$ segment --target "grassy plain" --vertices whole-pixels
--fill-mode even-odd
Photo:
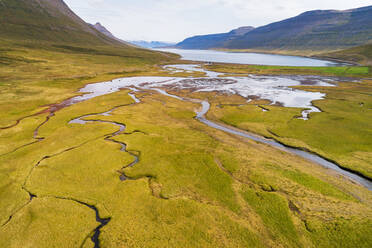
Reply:
[[[105,136],[117,130],[116,126],[105,123],[67,124],[72,118],[109,109],[115,106],[133,103],[125,91],[87,101],[59,111],[40,131],[40,135],[47,137],[36,146],[31,146],[21,154],[15,153],[4,157],[3,167],[15,170],[8,173],[13,177],[25,179],[24,188],[36,196],[31,203],[20,209],[8,223],[0,229],[0,236],[5,246],[14,247],[20,242],[26,242],[33,229],[24,226],[24,219],[31,219],[30,223],[37,228],[38,233],[50,233],[52,238],[47,246],[57,246],[60,239],[73,227],[80,231],[70,238],[71,245],[84,242],[84,247],[92,246],[90,239],[83,240],[92,228],[90,220],[77,218],[63,222],[51,216],[57,213],[68,214],[74,202],[60,199],[73,199],[96,206],[102,218],[111,217],[110,221],[102,230],[100,241],[101,247],[143,246],[160,247],[176,247],[181,244],[186,247],[335,247],[342,242],[348,247],[359,245],[367,248],[370,244],[371,207],[372,198],[369,191],[304,160],[264,145],[238,138],[210,128],[193,119],[195,109],[199,108],[198,104],[184,102],[153,93],[142,94],[142,103],[120,107],[110,116],[91,116],[87,119],[98,119],[127,124],[126,132],[113,138],[128,145],[126,150],[139,155],[139,162],[132,167],[124,168],[134,160],[129,153],[120,151],[120,145],[108,140],[103,140]],[[59,205],[59,209],[50,208],[48,214],[56,223],[49,221],[44,212],[43,206],[38,204],[45,199]],[[93,211],[85,206],[76,206],[75,215],[84,210],[86,216],[92,215]],[[123,171],[131,179],[120,182],[118,171]],[[52,155],[32,169],[38,159],[44,155]],[[35,246],[44,246],[44,240],[33,240]],[[28,203],[27,193],[18,205]],[[4,220],[10,214],[2,210]],[[358,226],[354,231],[349,225]],[[10,241],[8,237],[17,237]],[[12,186],[22,191],[21,187]],[[26,234],[17,236],[19,232]],[[88,221],[90,229],[86,227]]]
[[[67,247],[94,247],[90,238],[99,223],[95,221],[95,212],[85,204],[96,207],[100,218],[112,218],[102,229],[99,238],[101,247],[233,247],[371,247],[372,197],[368,190],[314,164],[270,147],[213,130],[194,119],[194,110],[201,107],[197,104],[179,101],[153,92],[138,93],[142,103],[132,105],[133,101],[124,90],[116,93],[95,98],[58,111],[46,124],[40,127],[36,139],[33,132],[46,120],[48,113],[28,117],[13,127],[0,130],[0,247],[18,247],[24,244],[36,247],[60,247],[61,242]],[[166,54],[154,54],[144,50],[123,50],[111,48],[67,46],[61,47],[46,45],[42,48],[23,44],[19,46],[2,41],[5,47],[2,51],[3,62],[0,67],[2,97],[0,101],[2,127],[16,124],[15,120],[46,110],[46,106],[76,95],[76,90],[85,84],[125,76],[148,75],[169,75],[158,66],[163,63],[178,63],[177,56]],[[124,123],[126,131],[112,139],[126,144],[129,152],[121,151],[121,145],[104,138],[117,131],[117,126],[108,123],[90,122],[84,125],[67,123],[73,118],[106,111],[120,105],[110,116],[95,115],[88,118]],[[243,102],[239,96],[205,95],[198,96],[213,98],[214,108],[219,103],[233,104]],[[139,162],[132,167],[126,168],[133,160],[132,154],[139,155]],[[281,109],[281,113],[294,111],[298,114],[301,110]],[[121,181],[119,177],[124,172],[129,180]],[[191,74],[179,73],[175,76],[187,76]]]

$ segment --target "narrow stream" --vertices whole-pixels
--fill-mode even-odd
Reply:
[[[129,153],[130,155],[134,157],[134,161],[128,165],[123,166],[122,171],[118,171],[119,175],[120,173],[119,180],[124,181],[129,178],[124,174],[123,169],[129,167],[133,166],[139,162],[139,157],[136,155],[126,150],[126,144],[115,140],[113,138],[118,135],[125,131],[126,127],[125,125],[120,123],[108,121],[98,120],[83,120],[86,118],[93,116],[110,116],[113,111],[118,108],[125,106],[130,106],[128,105],[124,105],[115,107],[108,111],[102,113],[94,114],[90,114],[78,117],[70,121],[69,124],[79,124],[84,125],[90,122],[95,122],[106,123],[114,125],[118,127],[118,130],[111,134],[105,137],[105,140],[121,145],[120,151]],[[81,202],[80,203],[85,205],[94,210],[96,214],[96,221],[101,224],[95,229],[91,239],[94,244],[94,248],[100,248],[99,236],[101,232],[101,229],[105,226],[110,222],[111,218],[101,218],[99,214],[98,209],[94,206]],[[134,103],[139,103],[140,101],[132,92],[127,94],[136,102]],[[131,88],[132,91],[135,91],[135,89]]]

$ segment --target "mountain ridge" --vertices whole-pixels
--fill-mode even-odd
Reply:
[[[97,24],[88,24],[92,27],[101,33],[112,39],[124,44],[131,46],[132,46],[132,44],[127,42],[123,40],[118,38],[111,33],[108,29],[99,22],[95,23]]]
[[[114,39],[119,39],[117,38],[105,27],[99,22],[95,23],[97,24],[90,24],[91,26],[100,32],[104,34],[109,37],[113,38]]]
[[[177,48],[194,49],[209,49],[213,48],[232,49],[238,49],[275,50],[309,50],[318,51],[344,49],[350,47],[362,45],[372,41],[372,6],[368,6],[360,8],[345,10],[318,10],[308,11],[294,17],[262,26],[248,32],[241,36],[235,37],[223,43],[218,42],[219,38],[218,34],[207,35],[199,37],[199,40],[209,38],[208,43],[199,44],[195,42],[192,44],[192,37],[185,40],[177,44]]]

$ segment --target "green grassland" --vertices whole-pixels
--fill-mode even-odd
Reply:
[[[371,208],[372,198],[369,191],[322,168],[297,157],[264,145],[238,138],[210,128],[194,119],[194,110],[201,107],[197,104],[184,102],[151,92],[140,93],[142,103],[130,105],[133,101],[124,90],[116,93],[89,100],[58,111],[54,117],[39,129],[39,134],[44,140],[1,157],[1,198],[7,200],[0,203],[1,223],[7,223],[0,227],[0,247],[15,247],[26,243],[36,247],[58,247],[61,241],[67,238],[66,247],[94,247],[89,237],[97,225],[93,210],[77,202],[83,202],[97,207],[101,218],[111,218],[110,222],[101,229],[100,247],[145,247],[293,247],[337,247],[341,244],[345,247],[369,247],[371,243]],[[80,116],[109,110],[115,106],[120,106],[109,116],[91,116],[87,119],[112,121],[127,125],[125,132],[112,138],[127,145],[127,152],[120,151],[120,145],[104,138],[117,130],[116,126],[107,123],[67,124],[69,120]],[[17,139],[17,145],[29,142],[32,127],[44,120],[40,117],[16,127],[24,136]],[[134,160],[130,153],[139,155],[139,162],[132,167],[124,168]],[[129,179],[121,182],[119,177],[123,171]],[[27,191],[36,196],[30,203]]]
[[[367,66],[355,66],[333,67],[304,67],[282,66],[251,65],[225,64],[217,63],[205,66],[206,69],[219,72],[233,75],[234,74],[253,74],[276,75],[294,75],[319,75],[328,76],[351,77],[355,77],[368,78],[372,76],[371,68]]]

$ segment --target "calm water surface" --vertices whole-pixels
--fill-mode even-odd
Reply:
[[[271,54],[249,53],[244,53],[228,52],[209,50],[196,50],[174,49],[157,49],[157,50],[174,53],[181,55],[183,60],[189,60],[207,62],[231,63],[240,64],[272,65],[285,66],[318,66],[322,67],[329,66],[341,66],[345,64],[323,60],[295,56],[275,55]]]

